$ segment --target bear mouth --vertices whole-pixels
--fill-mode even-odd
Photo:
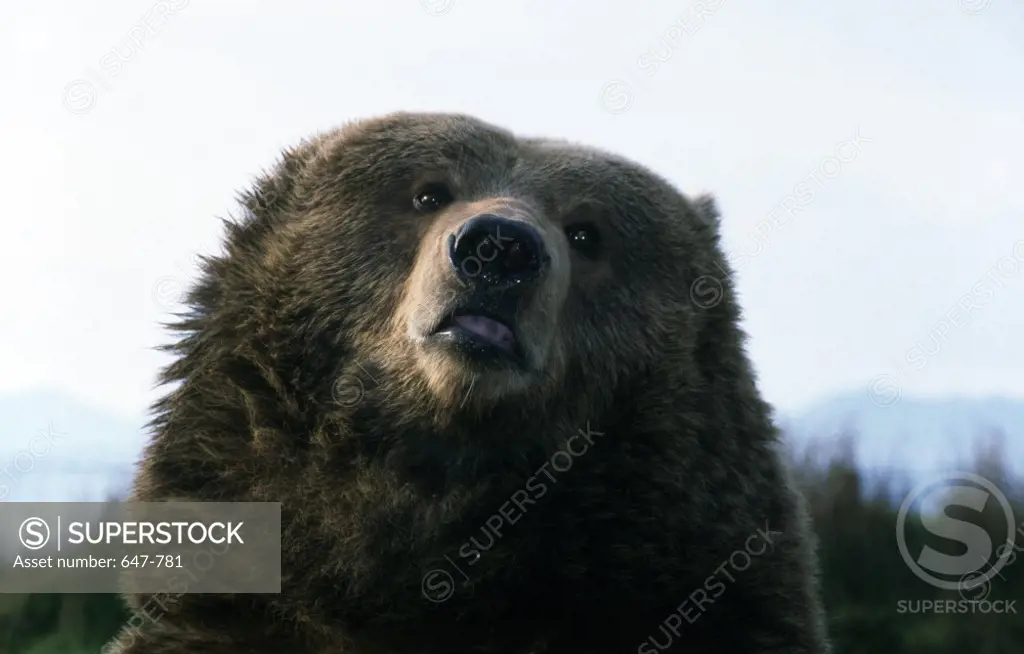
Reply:
[[[513,317],[500,315],[496,312],[492,312],[466,308],[453,311],[444,318],[432,334],[432,340],[437,343],[447,345],[469,358],[482,363],[511,363],[521,366],[526,362],[519,342]]]

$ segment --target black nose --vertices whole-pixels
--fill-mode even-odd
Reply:
[[[504,287],[531,281],[539,276],[548,260],[539,232],[527,223],[491,214],[485,214],[471,219],[462,225],[449,239],[449,258],[457,276],[464,281],[474,284],[495,287]]]

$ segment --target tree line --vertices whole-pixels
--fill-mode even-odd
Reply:
[[[935,508],[909,506],[901,522],[900,511],[916,480],[898,470],[866,473],[859,469],[853,455],[854,435],[846,435],[824,448],[819,446],[790,451],[795,478],[805,496],[817,538],[822,575],[821,582],[835,654],[1003,654],[1020,653],[1024,639],[1024,485],[1006,473],[999,437],[985,439],[964,469],[983,478],[1004,495],[1015,519],[1016,541],[1010,545],[1005,506],[990,497],[979,514],[966,503],[950,502],[940,509],[954,529],[944,540],[921,517]],[[0,595],[0,652],[19,654],[97,654],[129,617],[117,595]],[[955,590],[940,589],[923,580],[910,565],[926,545],[951,558],[964,555],[964,544],[978,538],[978,527],[991,538],[992,560],[1002,562],[1001,569],[985,578],[990,566],[963,576]],[[910,563],[901,552],[898,525]]]

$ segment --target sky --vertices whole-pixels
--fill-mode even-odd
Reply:
[[[734,265],[752,357],[764,396],[782,411],[800,409],[832,394],[863,390],[884,404],[894,394],[1024,397],[1024,197],[1010,189],[1024,171],[1024,4],[1010,0],[933,0],[758,3],[724,0],[643,3],[435,0],[332,2],[225,0],[105,0],[101,4],[45,0],[10,5],[0,26],[0,189],[4,195],[0,265],[5,311],[0,323],[0,393],[54,388],[119,416],[141,416],[158,393],[154,379],[167,358],[153,349],[171,337],[162,326],[195,276],[195,255],[219,250],[220,217],[237,216],[236,196],[292,142],[353,120],[402,109],[467,112],[523,135],[566,138],[621,153],[660,173],[685,193],[713,192],[723,213],[724,245]]]

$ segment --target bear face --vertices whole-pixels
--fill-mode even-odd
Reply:
[[[290,262],[304,268],[293,276],[292,296],[323,316],[342,307],[373,307],[373,311],[347,311],[333,327],[364,358],[410,387],[408,392],[444,413],[460,410],[488,411],[501,401],[534,403],[574,379],[578,391],[609,395],[611,388],[587,388],[657,364],[660,343],[690,340],[678,333],[693,326],[688,280],[694,278],[692,264],[703,249],[693,234],[700,222],[687,202],[670,186],[641,167],[598,152],[549,141],[519,140],[505,131],[470,118],[402,115],[351,127],[321,144],[321,155],[308,165],[294,192],[306,199],[302,216],[286,226],[292,239],[300,242]],[[493,273],[518,255],[537,258],[529,279],[495,279]],[[488,329],[506,342],[507,356],[486,347]]]
[[[728,594],[675,644],[760,652],[762,644],[789,643],[794,651],[825,652],[813,576],[813,553],[800,505],[774,448],[776,435],[745,356],[727,266],[718,247],[717,212],[710,198],[690,200],[644,167],[613,155],[559,141],[522,138],[469,116],[405,113],[349,125],[295,147],[242,198],[246,220],[229,224],[226,253],[206,260],[203,279],[193,292],[164,381],[180,384],[155,406],[154,434],[135,482],[135,500],[282,501],[282,595],[247,599],[184,595],[174,613],[146,633],[139,651],[206,651],[216,643],[238,642],[234,651],[279,651],[283,641],[287,651],[424,651],[424,637],[437,637],[437,651],[632,651],[742,545],[763,534],[773,553],[731,585]],[[460,588],[441,603],[429,598],[431,575],[443,567]],[[717,291],[713,303],[692,295],[700,280]],[[254,616],[281,616],[252,632]],[[729,631],[742,613],[746,630]]]

